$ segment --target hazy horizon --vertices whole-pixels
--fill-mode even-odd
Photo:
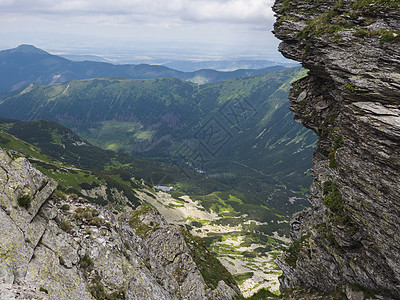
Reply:
[[[150,2],[143,0],[132,0],[128,2],[124,0],[101,0],[97,1],[85,0],[76,1],[66,0],[55,2],[44,0],[29,1],[0,0],[0,50],[13,48],[21,44],[30,44],[54,54],[69,55],[77,54],[86,55],[97,55],[116,62],[136,60],[153,62],[159,59],[182,60],[260,59],[279,61],[285,60],[277,50],[279,42],[271,32],[275,20],[271,8],[273,0],[176,0],[167,2],[158,0]]]

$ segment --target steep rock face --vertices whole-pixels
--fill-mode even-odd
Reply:
[[[291,106],[297,121],[314,130],[319,136],[319,142],[313,158],[314,181],[311,190],[311,207],[293,216],[291,224],[294,242],[288,251],[278,262],[284,273],[281,284],[283,288],[294,286],[314,287],[325,292],[331,292],[339,286],[353,284],[386,293],[396,298],[400,297],[400,179],[400,12],[398,1],[316,1],[278,0],[273,7],[278,17],[274,29],[275,35],[282,40],[279,49],[287,57],[302,62],[303,66],[310,70],[308,76],[296,82],[290,92]]]
[[[240,293],[232,280],[227,279],[213,282],[204,277],[193,255],[193,243],[186,238],[187,232],[183,229],[168,224],[160,214],[149,207],[143,206],[134,211],[126,212],[118,216],[81,198],[72,196],[62,197],[52,194],[58,184],[47,178],[31,166],[27,160],[0,149],[0,227],[3,232],[0,236],[0,299],[96,299],[235,299]],[[206,249],[199,249],[202,254]]]

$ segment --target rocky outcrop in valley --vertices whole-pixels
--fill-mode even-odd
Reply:
[[[177,226],[169,225],[157,211],[148,206],[142,206],[135,210],[128,209],[118,215],[75,195],[64,195],[55,190],[58,183],[47,178],[37,170],[24,158],[0,149],[0,227],[2,231],[0,238],[0,299],[235,299],[240,293],[232,277],[206,249],[200,240],[192,236],[183,228]]]

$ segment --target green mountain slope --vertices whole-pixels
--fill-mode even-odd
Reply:
[[[30,45],[21,45],[16,48],[7,50],[0,51],[0,94],[33,84],[51,84],[73,80],[109,76],[115,76],[127,78],[156,78],[171,77],[201,83],[214,82],[240,76],[261,74],[284,68],[281,66],[274,66],[256,70],[239,70],[231,72],[221,72],[213,70],[203,70],[192,72],[182,72],[164,66],[143,64],[137,65],[115,65],[107,63],[86,61],[80,62],[74,62],[62,57],[50,54],[42,50]]]
[[[117,170],[106,172],[77,168],[55,158],[49,155],[41,149],[1,130],[0,131],[0,147],[11,151],[12,155],[16,156],[25,155],[35,167],[47,176],[56,180],[59,184],[58,188],[61,193],[72,193],[86,198],[94,202],[102,205],[106,205],[116,210],[128,205],[133,208],[139,206],[142,202],[138,197],[136,190],[140,190],[148,188],[136,179],[130,173],[123,170]],[[100,191],[97,193],[90,193],[89,191],[96,188]],[[1,127],[12,127],[10,123],[4,126],[4,122]]]
[[[243,291],[250,294],[262,287],[270,287],[277,291],[277,277],[281,274],[274,262],[275,258],[281,253],[287,238],[289,227],[285,218],[269,207],[246,203],[246,196],[234,190],[220,191],[221,185],[210,185],[211,180],[195,173],[191,173],[191,182],[200,192],[202,188],[210,188],[216,191],[206,196],[177,197],[183,194],[182,190],[169,192],[173,197],[167,194],[155,191],[152,187],[135,176],[142,173],[141,166],[145,166],[148,171],[167,171],[173,173],[174,166],[132,158],[126,154],[116,153],[98,148],[77,136],[70,130],[56,123],[45,120],[27,122],[5,119],[0,119],[0,128],[13,133],[13,135],[0,130],[0,147],[9,149],[13,156],[21,154],[28,157],[31,162],[45,174],[59,182],[59,190],[68,193],[75,193],[94,202],[107,206],[116,213],[124,208],[126,204],[134,207],[143,202],[154,206],[173,224],[185,225],[194,235],[204,237],[207,246],[235,276],[237,282],[241,287],[245,279],[252,280],[253,284],[243,284]],[[94,167],[98,170],[79,168],[83,165]],[[186,185],[182,176],[183,182],[176,182],[181,186]],[[31,144],[39,145],[41,149]],[[246,271],[246,276],[240,274]],[[24,139],[17,139],[15,135]]]
[[[163,180],[167,183],[177,183],[184,188],[179,190],[183,193],[196,194],[206,194],[211,193],[216,190],[226,190],[227,188],[222,184],[212,179],[209,179],[193,171],[188,170],[184,171],[190,176],[190,181],[180,167],[166,163],[150,161],[145,159],[135,157],[125,154],[102,149],[91,144],[77,135],[71,130],[57,123],[45,119],[29,122],[0,118],[0,129],[4,131],[3,134],[11,134],[19,139],[24,140],[20,144],[28,143],[40,149],[39,153],[43,153],[74,168],[80,168],[103,174],[123,173],[123,177],[133,176],[137,178],[144,178],[149,187],[152,182]],[[36,154],[34,155],[21,147],[15,148],[13,143],[9,144],[4,143],[2,147],[14,150],[16,150],[28,156],[37,158]],[[80,193],[80,189],[74,190],[70,187],[69,192]],[[170,176],[164,178],[165,174],[170,174]]]
[[[312,179],[303,175],[311,167],[308,159],[311,155],[315,138],[311,133],[292,121],[292,116],[287,110],[287,92],[291,81],[303,75],[304,71],[298,67],[256,76],[236,78],[212,84],[200,85],[169,78],[146,80],[138,80],[115,78],[103,78],[75,81],[47,86],[34,85],[1,98],[0,111],[3,116],[24,120],[50,119],[64,124],[92,143],[105,149],[113,150],[164,162],[172,162],[181,167],[181,173],[188,178],[184,185],[176,188],[187,191],[196,189],[197,184],[185,170],[195,170],[217,180],[221,184],[244,195],[247,203],[262,204],[277,208],[286,215],[297,209],[304,199],[304,194]],[[176,175],[166,172],[152,183],[161,185],[183,181],[172,178]],[[204,190],[197,194],[205,196]]]

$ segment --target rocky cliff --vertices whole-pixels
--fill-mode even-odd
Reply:
[[[202,241],[192,236],[183,228],[169,225],[159,213],[146,205],[117,215],[74,195],[68,196],[53,192],[58,184],[39,172],[24,158],[0,149],[0,227],[2,231],[0,235],[0,299],[172,299],[233,299],[241,295],[231,276],[222,266],[206,249]]]
[[[277,16],[274,33],[282,42],[279,49],[285,57],[301,62],[309,71],[308,76],[294,83],[290,93],[291,105],[296,120],[317,133],[319,137],[318,149],[314,153],[313,161],[314,181],[311,188],[310,208],[294,215],[291,224],[293,244],[278,262],[284,273],[281,282],[283,288],[298,286],[313,287],[328,293],[342,286],[355,286],[385,294],[392,298],[400,298],[400,184],[400,14],[399,1],[387,0],[350,0],[331,1],[277,0],[273,8]]]

